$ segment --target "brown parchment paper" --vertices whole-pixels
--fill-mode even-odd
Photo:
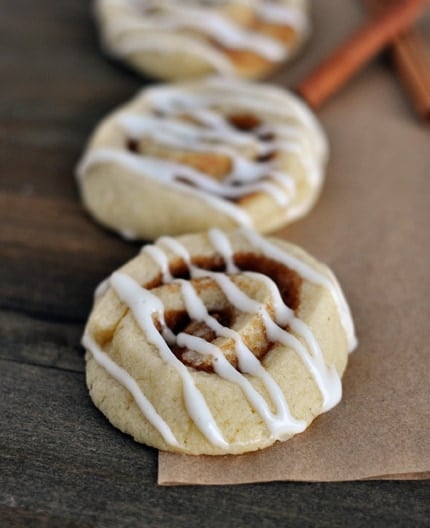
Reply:
[[[325,186],[318,204],[308,217],[278,234],[300,245],[333,267],[340,280],[352,308],[360,345],[352,355],[344,379],[344,397],[333,411],[319,417],[305,433],[263,451],[242,456],[196,457],[159,453],[159,484],[224,484],[281,480],[312,481],[335,481],[365,479],[417,479],[430,477],[430,127],[417,121],[405,96],[387,65],[381,60],[368,68],[319,113],[330,139],[332,153]],[[354,27],[363,19],[363,12],[359,3],[352,0],[315,0],[314,5],[314,36],[304,54],[288,73],[279,73],[273,81],[290,87]],[[427,17],[422,28],[430,49],[430,21]]]

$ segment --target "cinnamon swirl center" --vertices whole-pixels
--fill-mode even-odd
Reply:
[[[144,287],[161,299],[165,307],[163,323],[155,321],[157,328],[176,357],[184,364],[197,370],[214,372],[214,356],[209,353],[203,353],[207,343],[216,347],[233,366],[240,371],[237,350],[239,340],[260,361],[268,354],[275,344],[268,334],[264,317],[255,306],[259,302],[270,318],[274,317],[274,310],[272,295],[260,278],[264,277],[273,282],[286,306],[296,312],[300,303],[300,291],[302,280],[298,273],[278,262],[265,256],[254,253],[235,253],[232,258],[237,269],[236,273],[226,274],[227,265],[223,258],[217,255],[210,257],[194,257],[191,261],[192,266],[202,271],[202,277],[191,279],[190,264],[180,259],[171,263],[167,272],[171,277],[171,281],[164,283],[161,275]],[[232,288],[238,288],[248,297],[253,308],[248,312],[233,302],[217,278],[222,276],[232,283]],[[199,344],[197,348],[182,345],[180,341],[188,341],[187,335],[197,339]],[[189,299],[187,305],[184,283],[188,285],[194,298]],[[204,276],[204,270],[208,271],[208,276]],[[190,303],[196,307],[190,309]]]

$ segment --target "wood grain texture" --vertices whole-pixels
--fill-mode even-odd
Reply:
[[[428,490],[426,483],[408,482],[362,482],[338,484],[311,484],[277,483],[231,487],[156,487],[156,459],[153,450],[134,443],[129,437],[119,434],[89,402],[82,374],[4,361],[0,361],[1,376],[0,389],[3,397],[0,403],[0,413],[4,418],[0,449],[1,501],[5,520],[16,517],[17,524],[31,518],[35,526],[43,526],[48,519],[53,527],[65,521],[79,525],[115,526],[254,526],[257,518],[265,526],[275,526],[288,520],[290,526],[344,526],[347,521],[349,526],[377,525],[404,526],[406,522],[414,526],[426,526],[430,509],[427,502]]]
[[[4,527],[179,526],[281,526],[429,526],[429,482],[364,482],[333,484],[277,483],[231,487],[193,487],[161,488],[156,486],[156,451],[137,444],[114,429],[91,404],[85,387],[83,353],[78,343],[97,283],[136,252],[139,245],[126,243],[94,224],[81,208],[76,191],[73,170],[86,138],[100,117],[135,92],[141,83],[133,73],[101,56],[90,14],[89,2],[72,0],[0,0],[0,279],[0,526]]]

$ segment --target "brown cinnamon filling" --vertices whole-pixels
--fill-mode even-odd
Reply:
[[[238,130],[242,131],[249,132],[254,130],[261,125],[260,120],[255,116],[251,114],[236,114],[228,116],[228,122]]]
[[[191,320],[186,312],[182,311],[170,311],[165,314],[166,325],[171,329],[174,334],[185,333],[203,338],[208,341],[212,341],[216,336],[215,332],[206,325],[205,323]],[[213,317],[224,326],[230,327],[233,321],[233,308],[230,306],[224,309],[210,312],[210,315]]]
[[[272,151],[265,154],[259,155],[255,160],[261,163],[267,162],[273,160],[276,156],[276,152],[274,151]]]
[[[211,343],[217,339],[216,333],[203,322],[191,320],[186,312],[167,312],[165,315],[167,326],[176,334],[183,333],[195,336]],[[213,371],[212,358],[206,357],[186,348],[175,345],[171,349],[174,354],[186,365],[194,368],[198,370],[203,370],[207,372]],[[219,311],[212,311],[208,313],[224,326],[229,327],[234,323],[232,306]],[[227,358],[232,362],[237,363],[236,357]]]
[[[229,156],[219,153],[186,151],[171,149],[153,143],[147,139],[138,140],[131,138],[125,138],[125,147],[131,152],[135,154],[145,154],[159,158],[172,161],[194,169],[204,174],[208,177],[221,182],[231,173],[232,167],[232,162]],[[273,133],[267,132],[257,133],[257,129],[261,127],[262,123],[254,114],[245,113],[226,115],[227,121],[238,130],[257,134],[258,139],[262,141],[272,141],[275,137]],[[227,201],[241,205],[245,204],[248,199],[256,194],[251,193],[244,196],[232,197],[223,197]],[[277,155],[277,151],[271,151],[264,154],[256,156],[255,161],[261,163],[272,161]],[[174,176],[176,181],[195,188],[196,184],[186,175],[178,173]],[[238,187],[246,184],[246,181],[237,181],[229,184]]]
[[[242,271],[250,271],[260,273],[269,277],[275,282],[286,305],[296,312],[300,304],[300,294],[302,279],[299,274],[280,263],[263,255],[252,253],[235,253],[234,258],[235,265]],[[223,338],[219,336],[203,322],[192,320],[185,310],[165,310],[165,321],[168,328],[176,335],[184,333],[199,337],[220,347],[226,358],[234,367],[238,369],[238,362],[231,339]],[[184,364],[198,370],[209,372],[213,371],[213,361],[211,357],[202,355],[196,352],[174,344],[170,349]],[[194,257],[192,261],[194,265],[206,270],[225,272],[225,261],[220,255],[212,257]],[[235,323],[238,313],[234,306],[229,305],[221,309],[209,312],[221,325],[231,328]],[[273,347],[274,343],[269,340],[265,334],[262,338],[246,344],[257,358],[262,360]],[[190,279],[188,268],[183,260],[179,259],[170,265],[170,273],[175,278]],[[162,278],[161,274],[145,285],[145,289],[152,289],[162,285]],[[219,345],[222,340],[225,346]]]
[[[235,368],[238,368],[238,359],[234,351],[232,342],[228,344],[227,340],[224,338],[224,347],[218,342],[222,339],[208,326],[204,322],[191,320],[186,312],[180,311],[171,311],[165,313],[165,318],[167,326],[176,334],[183,333],[198,337],[208,342],[219,346],[225,357]],[[197,370],[208,372],[214,372],[213,359],[209,356],[203,356],[197,352],[175,345],[170,349],[184,364]],[[216,311],[210,311],[209,314],[217,320],[222,325],[228,327],[232,327],[235,321],[236,314],[234,308],[230,306],[224,309]],[[274,344],[266,338],[248,345],[253,354],[260,360],[271,350]]]
[[[288,268],[279,262],[262,255],[258,255],[251,253],[236,253],[234,257],[235,264],[243,271],[252,271],[260,273],[269,277],[274,281],[278,288],[285,304],[290,308],[296,312],[300,304],[300,294],[302,279],[298,273]]]
[[[139,143],[137,140],[130,138],[128,138],[126,142],[126,146],[128,150],[134,153],[139,153]]]
[[[258,134],[258,139],[259,139],[266,142],[273,141],[275,138],[275,134],[272,132],[260,132],[262,133]]]

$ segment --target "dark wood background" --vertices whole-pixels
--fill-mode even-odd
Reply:
[[[330,484],[276,483],[230,487],[158,487],[156,483],[157,451],[137,444],[115,430],[91,404],[85,387],[83,354],[79,342],[96,283],[137,252],[138,245],[125,242],[94,224],[82,211],[72,172],[87,136],[100,118],[109,110],[132,95],[142,83],[133,73],[101,56],[87,0],[0,0],[0,390],[0,526],[148,526],[359,526],[430,526],[429,482],[363,482]]]

